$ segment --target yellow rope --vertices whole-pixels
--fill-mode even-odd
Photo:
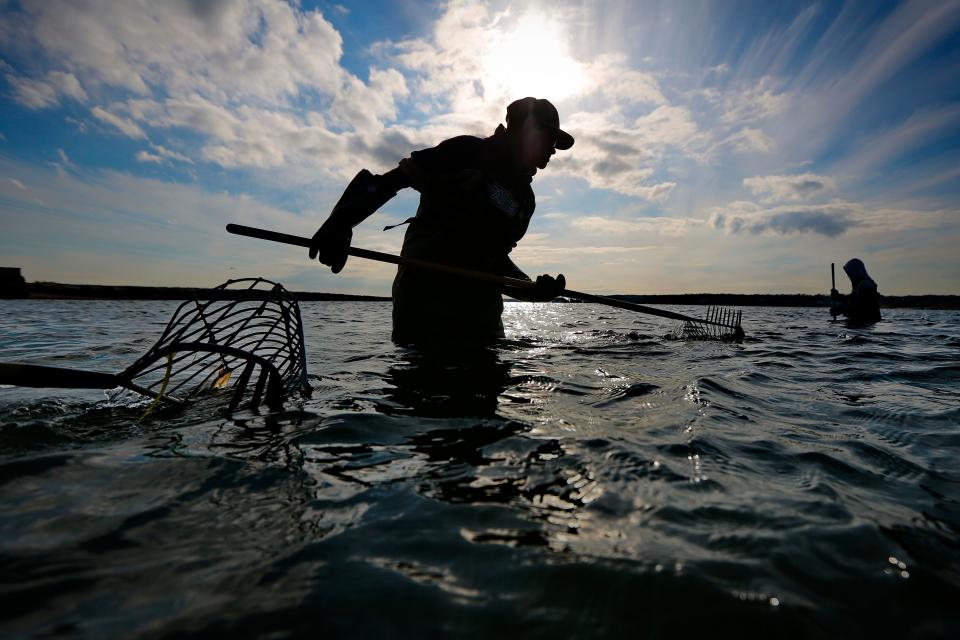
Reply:
[[[168,385],[171,376],[173,360],[176,354],[171,352],[167,357],[167,365],[165,374],[161,384],[161,387],[156,397],[138,421],[140,423],[149,416],[160,403]]]

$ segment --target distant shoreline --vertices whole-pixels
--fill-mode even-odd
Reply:
[[[172,300],[205,299],[212,288],[192,287],[115,286],[103,285],[69,284],[46,282],[33,282],[26,285],[27,295],[14,297],[30,299],[125,300]],[[376,302],[391,301],[389,297],[331,293],[291,292],[299,301],[372,301]]]
[[[752,306],[775,307],[830,307],[830,296],[825,294],[667,294],[665,295],[615,295],[611,297],[635,303],[646,304],[705,305],[732,307]],[[960,310],[960,296],[954,295],[928,295],[891,296],[881,296],[880,303],[881,308],[902,308]]]
[[[210,288],[185,287],[119,286],[72,284],[45,282],[26,283],[26,296],[21,288],[20,295],[2,296],[9,298],[47,299],[108,300],[184,300],[194,298],[204,299]],[[618,295],[609,296],[622,300],[643,304],[678,305],[705,305],[735,307],[754,306],[777,307],[829,307],[829,295],[819,294],[698,294]],[[881,296],[881,308],[906,308],[960,310],[960,295],[912,295],[908,296]],[[391,297],[315,292],[291,292],[299,301],[357,301],[380,302],[390,301]]]

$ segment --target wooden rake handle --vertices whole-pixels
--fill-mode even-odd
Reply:
[[[346,252],[352,256],[387,263],[419,268],[501,286],[528,289],[536,286],[534,282],[525,280],[465,269],[404,256],[399,256],[361,248],[351,247]],[[613,298],[564,289],[559,294],[567,297],[675,320],[729,326],[722,323],[699,319],[679,313],[654,308]],[[313,241],[309,238],[236,224],[227,224],[226,229],[229,233],[307,248],[311,247]]]

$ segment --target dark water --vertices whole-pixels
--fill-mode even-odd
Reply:
[[[744,309],[748,340],[741,345],[675,341],[666,337],[675,326],[635,314],[587,305],[507,304],[508,341],[491,350],[416,352],[389,343],[389,305],[376,303],[306,303],[303,308],[313,397],[291,399],[283,412],[218,417],[210,404],[139,420],[144,408],[100,392],[0,389],[0,600],[3,637],[290,637],[702,637],[731,632],[768,637],[949,637],[960,622],[960,315],[954,312],[891,310],[883,323],[864,330],[831,323],[821,309]],[[174,302],[0,302],[0,359],[118,371],[147,349],[165,324]]]

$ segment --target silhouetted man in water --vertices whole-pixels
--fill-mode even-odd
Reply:
[[[405,234],[401,255],[462,268],[530,280],[508,257],[526,231],[536,204],[530,181],[537,170],[545,168],[555,151],[570,149],[575,139],[559,128],[559,114],[550,101],[528,97],[513,102],[507,107],[506,126],[499,125],[491,137],[460,136],[445,141],[433,148],[416,151],[385,175],[374,175],[365,170],[357,174],[315,236],[309,253],[338,273],[344,266],[354,227],[403,189],[411,186],[421,194],[419,207]],[[405,343],[452,339],[482,342],[504,337],[502,292],[526,301],[550,301],[566,286],[563,276],[539,275],[534,289],[504,288],[401,265],[393,283],[393,340]]]
[[[842,267],[852,282],[852,292],[848,295],[841,294],[835,289],[831,289],[831,307],[830,311],[832,316],[843,315],[853,322],[862,323],[872,323],[882,319],[879,309],[879,295],[877,285],[868,275],[863,262],[857,258],[853,258]]]

